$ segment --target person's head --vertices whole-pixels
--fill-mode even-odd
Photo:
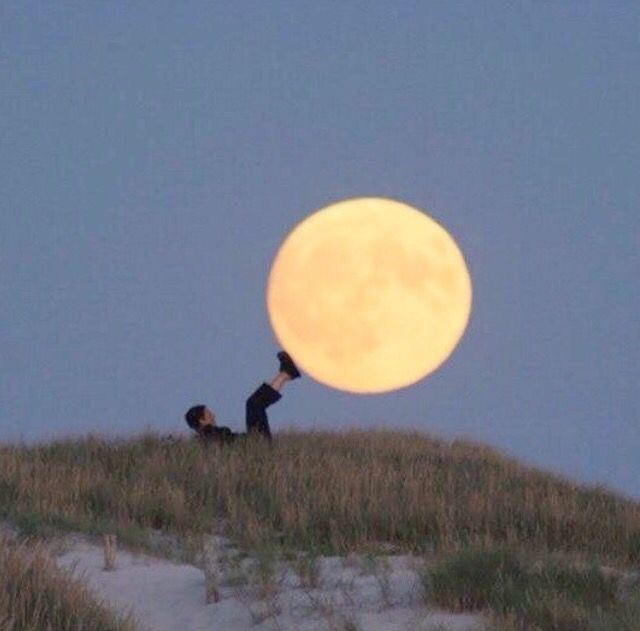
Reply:
[[[215,425],[215,414],[207,407],[201,404],[192,407],[185,413],[185,419],[190,428],[197,431],[208,425]]]

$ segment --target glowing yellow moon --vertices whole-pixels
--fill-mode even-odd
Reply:
[[[463,255],[454,240],[442,226],[424,213],[403,203],[383,198],[356,198],[333,204],[308,216],[289,233],[274,258],[267,282],[266,302],[271,325],[278,340],[304,372],[323,384],[342,390],[359,393],[384,392],[413,384],[439,367],[451,354],[465,331],[470,315],[472,296],[471,280]]]

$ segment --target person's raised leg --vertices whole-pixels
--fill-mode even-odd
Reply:
[[[291,380],[291,378],[288,373],[284,372],[279,372],[273,379],[269,384],[272,388],[278,392],[280,392],[283,388],[286,383]]]
[[[288,381],[298,378],[300,374],[297,368],[287,353],[283,351],[277,354],[280,362],[280,370],[270,383],[263,383],[258,388],[246,401],[246,424],[248,433],[257,433],[271,439],[271,434],[267,414],[265,409],[282,398],[280,392]]]

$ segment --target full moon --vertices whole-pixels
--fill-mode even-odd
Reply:
[[[406,204],[383,198],[357,198],[335,203],[312,214],[295,226],[282,243],[273,261],[267,281],[266,302],[271,326],[281,346],[288,351],[301,370],[327,386],[354,393],[379,393],[409,386],[433,372],[447,360],[462,337],[470,316],[472,297],[471,279],[462,252],[445,228],[426,214]]]

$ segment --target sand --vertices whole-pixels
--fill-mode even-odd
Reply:
[[[322,557],[318,561],[318,575],[312,586],[304,586],[291,564],[279,563],[275,565],[272,579],[261,583],[255,559],[243,558],[228,545],[222,552],[224,568],[220,589],[220,602],[205,604],[204,572],[194,565],[182,564],[119,549],[115,571],[103,571],[103,548],[86,538],[74,537],[57,546],[56,559],[58,566],[69,569],[84,581],[99,599],[116,609],[132,611],[141,628],[149,631],[254,630],[345,630],[380,631],[411,630],[468,631],[482,629],[479,616],[439,611],[424,604],[422,588],[416,569],[417,558],[409,556],[387,556],[385,561],[357,558]]]

